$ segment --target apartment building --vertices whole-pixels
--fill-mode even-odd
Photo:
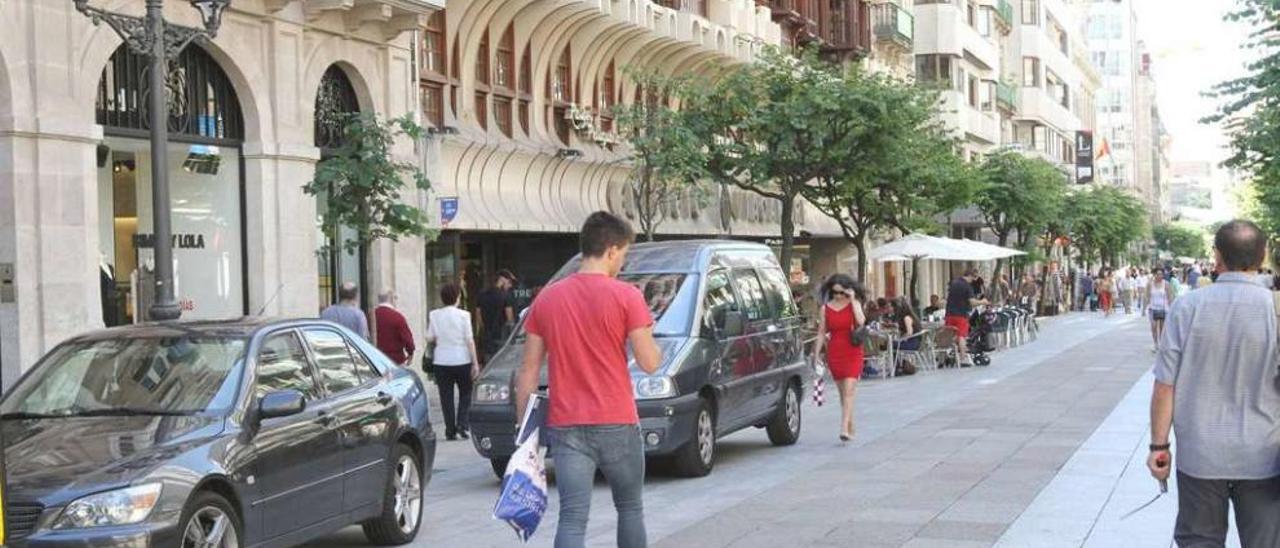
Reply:
[[[1093,82],[1088,74],[1080,68],[1078,58],[1085,43],[1080,38],[1075,12],[1062,0],[1021,0],[1015,3],[1018,25],[1003,59],[1018,78],[1019,106],[1013,117],[1012,142],[1026,153],[1038,156],[1056,164],[1074,181],[1077,175],[1075,167],[1077,132],[1088,129],[1081,114],[1091,99]]]
[[[1097,99],[1097,122],[1100,126],[1095,138],[1099,152],[1108,152],[1097,160],[1098,181],[1133,189],[1139,185],[1138,144],[1139,81],[1141,58],[1137,36],[1137,20],[1131,0],[1114,0],[1102,2],[1089,2],[1087,30],[1092,63],[1103,78],[1103,91]]]

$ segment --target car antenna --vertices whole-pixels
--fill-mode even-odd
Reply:
[[[255,315],[258,316],[262,316],[265,311],[270,304],[277,298],[284,286],[283,282],[278,285],[276,290],[268,301],[267,300]]]

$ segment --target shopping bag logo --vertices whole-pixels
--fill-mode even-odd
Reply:
[[[509,462],[503,478],[502,490],[493,510],[494,518],[504,521],[513,528],[520,539],[527,542],[537,530],[547,509],[548,495],[544,451],[540,442],[541,427],[545,417],[542,398],[531,397],[517,438],[519,446]]]

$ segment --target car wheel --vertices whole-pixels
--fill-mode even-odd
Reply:
[[[779,407],[775,412],[767,427],[767,433],[771,443],[777,446],[786,446],[795,444],[799,439],[802,421],[801,412],[801,402],[798,385],[790,384],[787,389]]]
[[[188,504],[181,517],[182,531],[181,548],[239,548],[242,529],[238,517],[228,501],[223,497],[211,491],[203,491],[198,493]]]
[[[490,459],[491,466],[494,473],[500,480],[505,477],[505,472],[508,466],[510,459],[509,457],[505,458],[494,457]]]
[[[712,470],[714,463],[716,444],[715,415],[711,401],[702,397],[695,418],[693,437],[678,450],[674,456],[674,467],[677,474],[684,477],[700,477],[708,475]]]
[[[399,443],[396,448],[393,458],[394,465],[390,471],[381,515],[363,523],[363,530],[369,541],[378,545],[399,545],[408,543],[414,539],[421,524],[423,488],[419,457],[407,446]]]

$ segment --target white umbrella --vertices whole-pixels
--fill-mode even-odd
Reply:
[[[880,246],[868,253],[868,259],[882,262],[893,261],[903,261],[915,259],[959,260],[972,260],[973,250],[965,248],[958,240],[935,237],[922,234],[911,234]]]
[[[956,240],[959,244],[971,250],[972,256],[969,260],[997,260],[1016,256],[1027,255],[1023,251],[999,246],[978,241],[965,239],[961,240]]]

